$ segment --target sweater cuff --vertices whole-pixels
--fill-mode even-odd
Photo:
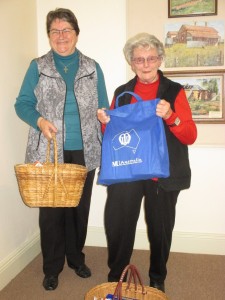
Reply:
[[[174,111],[169,118],[164,120],[167,125],[171,125],[174,124],[176,117],[177,119],[177,115]]]

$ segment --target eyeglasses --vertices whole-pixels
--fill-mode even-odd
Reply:
[[[59,37],[61,32],[63,35],[64,36],[69,36],[75,29],[70,28],[66,28],[62,30],[60,30],[54,29],[50,30],[50,35],[53,37]]]
[[[132,58],[132,61],[136,64],[144,64],[147,60],[147,63],[155,63],[158,59],[162,58],[159,56],[150,56],[146,58],[142,57]]]

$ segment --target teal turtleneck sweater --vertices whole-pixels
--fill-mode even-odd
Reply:
[[[66,92],[66,98],[64,114],[64,118],[66,130],[66,138],[64,146],[64,150],[79,150],[83,148],[81,132],[80,123],[80,119],[77,102],[74,93],[74,79],[76,75],[78,68],[79,59],[77,50],[73,54],[65,57],[63,57],[54,52],[53,55],[56,67],[56,68],[65,81],[67,87]]]
[[[66,137],[64,145],[64,150],[79,150],[83,149],[82,137],[81,133],[79,112],[78,110],[77,101],[74,92],[74,80],[78,70],[79,64],[79,56],[77,50],[73,54],[65,57],[53,52],[53,55],[56,68],[66,83],[66,98],[64,112],[64,118],[66,130]],[[16,101],[15,106],[18,115],[23,117],[23,120],[27,122],[31,126],[38,129],[37,126],[36,121],[40,114],[33,109],[36,107],[37,100],[34,93],[34,90],[38,82],[39,77],[37,65],[35,60],[33,60],[30,65],[25,76],[21,89]],[[98,90],[99,108],[104,107],[108,108],[109,107],[107,94],[105,86],[105,82],[103,73],[98,63],[96,63],[98,82]]]

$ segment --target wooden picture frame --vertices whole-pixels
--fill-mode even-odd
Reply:
[[[169,71],[164,71],[164,75],[170,79],[183,85],[188,100],[192,111],[192,115],[195,122],[198,123],[212,124],[225,123],[225,82],[225,70],[217,70],[194,71],[177,71],[173,72]]]
[[[196,16],[200,16],[217,15],[217,12],[218,0],[168,0],[168,17],[170,18],[189,17]]]

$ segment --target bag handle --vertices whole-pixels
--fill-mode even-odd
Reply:
[[[118,102],[120,97],[121,97],[125,94],[129,94],[136,98],[136,100],[139,102],[144,100],[137,94],[133,92],[129,91],[125,91],[123,92],[116,97],[115,106],[116,109],[118,106]]]
[[[118,109],[114,109],[110,110],[111,109],[105,110],[106,114],[110,116],[110,115],[118,117],[122,117],[123,118],[127,117],[128,113],[124,111],[121,111],[119,110],[118,106],[118,101],[120,97],[127,93],[130,94],[135,97],[135,98],[139,103],[141,102],[145,102],[147,101],[143,101],[143,99],[137,94],[133,92],[129,91],[125,91],[117,96],[115,103],[115,108],[118,108]],[[159,103],[160,99],[161,98],[157,98],[150,100],[150,101],[152,109],[155,109],[155,111],[158,103]]]
[[[113,300],[115,299],[122,300],[122,285],[125,275],[129,273],[129,278],[127,282],[127,285],[126,290],[128,290],[133,278],[133,280],[135,287],[135,291],[137,291],[137,287],[138,283],[141,285],[142,289],[142,294],[144,295],[146,294],[144,286],[142,282],[141,276],[140,276],[139,272],[135,266],[131,264],[130,264],[126,266],[122,273],[119,281],[117,285],[113,296]],[[137,278],[138,280],[138,282],[137,283]]]
[[[138,102],[142,102],[143,100],[139,95],[133,92],[129,91],[125,91],[123,92],[117,96],[115,103],[115,108],[118,108],[118,104],[119,98],[123,96],[125,94],[129,94],[135,97],[137,101]],[[116,111],[114,109],[112,110],[108,109],[107,111],[106,109],[106,114],[110,116],[111,115],[113,115],[119,117],[127,117],[127,113],[126,112]]]

